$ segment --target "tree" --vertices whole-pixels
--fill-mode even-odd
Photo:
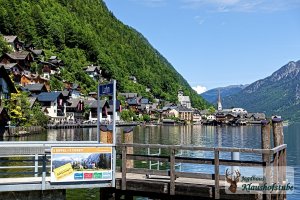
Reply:
[[[212,106],[211,105],[208,109],[209,114],[214,114],[215,112],[215,108]]]
[[[6,100],[4,104],[6,109],[8,110],[8,112],[11,122],[12,125],[19,126],[45,126],[48,122],[49,118],[42,112],[41,107],[39,104],[34,105],[31,109],[30,107],[30,103],[28,98],[28,94],[25,92],[21,92],[17,93],[12,93],[10,99]]]
[[[148,122],[151,120],[150,116],[146,114],[144,114],[143,117],[143,121]]]
[[[0,34],[0,55],[1,57],[4,53],[8,53],[12,51],[12,50],[11,48],[5,40],[3,36]]]
[[[44,114],[44,112],[42,112],[42,106],[41,108],[40,104],[36,103],[31,110],[30,118],[30,122],[32,122],[29,124],[36,126],[41,126],[45,127],[48,123],[49,121],[49,117]]]

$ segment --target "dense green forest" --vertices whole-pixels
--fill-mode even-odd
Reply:
[[[150,45],[148,41],[139,33],[132,28],[121,23],[107,8],[104,2],[99,0],[0,0],[0,32],[4,35],[16,35],[25,42],[32,42],[36,47],[46,50],[46,56],[57,55],[65,62],[65,68],[62,72],[62,76],[54,79],[57,83],[54,85],[59,85],[60,78],[69,81],[79,83],[85,92],[96,91],[96,83],[83,72],[82,68],[90,64],[100,65],[105,75],[108,79],[113,78],[118,81],[118,91],[123,92],[137,92],[144,96],[160,98],[175,102],[177,101],[177,92],[181,87],[185,94],[190,96],[193,106],[199,108],[203,108],[207,107],[207,102],[200,97],[189,85],[186,81],[158,51]],[[128,79],[131,76],[135,76],[138,83],[134,83]],[[150,88],[151,92],[146,92],[146,88]]]

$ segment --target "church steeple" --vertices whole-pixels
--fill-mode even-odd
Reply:
[[[218,111],[222,111],[222,105],[221,101],[220,88],[218,91],[218,96],[217,109]]]

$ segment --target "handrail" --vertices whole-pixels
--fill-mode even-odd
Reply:
[[[167,176],[169,177],[169,191],[170,195],[175,195],[175,181],[177,177],[193,177],[193,173],[195,178],[212,179],[215,181],[214,188],[214,198],[219,200],[220,196],[220,178],[224,178],[224,175],[220,175],[219,168],[220,165],[231,166],[268,166],[271,164],[261,161],[242,161],[219,159],[220,152],[230,152],[251,153],[273,155],[278,155],[278,152],[286,151],[287,145],[285,144],[276,147],[272,149],[260,149],[242,148],[220,147],[199,147],[195,146],[175,145],[146,144],[131,144],[123,143],[116,146],[122,148],[122,154],[117,155],[121,155],[122,163],[122,180],[121,189],[126,191],[126,174],[129,173],[148,174],[152,175]],[[145,169],[127,168],[126,164],[127,160],[145,160],[149,161],[151,160],[165,162],[170,162],[170,170],[151,170]],[[176,161],[183,163],[190,163],[201,164],[214,165],[214,174],[210,174],[187,172],[175,172]],[[161,156],[162,155],[139,155],[126,152],[128,147],[144,148],[156,148],[165,149],[169,150],[170,154]],[[182,150],[186,150],[197,151],[199,150],[204,151],[210,151],[214,152],[214,158],[210,159],[206,158],[201,158],[179,157],[175,155],[175,150]]]
[[[180,150],[205,151],[214,151],[216,150],[226,152],[236,152],[247,153],[266,154],[273,154],[273,151],[277,148],[271,149],[259,149],[245,148],[225,147],[204,147],[196,146],[176,145],[171,145],[151,144],[137,144],[127,143],[123,143],[121,144],[117,144],[117,147],[122,147],[126,146],[127,147],[146,148],[156,148],[171,149]]]

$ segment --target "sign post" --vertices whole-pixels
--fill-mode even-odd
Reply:
[[[103,96],[112,96],[113,98],[113,131],[113,138],[112,159],[113,163],[112,164],[112,186],[115,187],[115,177],[116,157],[116,80],[111,81],[113,82],[107,84],[101,85],[99,85],[98,90],[98,97],[97,116],[97,139],[98,143],[101,143],[100,138],[100,124],[101,126],[100,119],[100,111],[101,113],[100,106],[100,98]]]

